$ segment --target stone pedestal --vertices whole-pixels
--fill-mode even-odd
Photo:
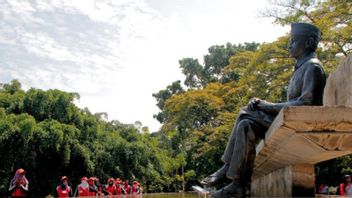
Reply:
[[[335,72],[330,74],[324,92],[324,106],[320,107],[304,106],[284,108],[279,114],[266,133],[265,138],[257,145],[256,149],[257,153],[251,186],[251,195],[255,197],[290,197],[294,196],[305,197],[314,197],[314,164],[331,159],[349,154],[352,154],[352,61],[352,54],[343,61]]]
[[[255,147],[257,152],[251,186],[251,195],[255,197],[292,197],[290,196],[310,197],[314,196],[314,164],[348,154],[352,154],[352,107],[297,106],[285,108],[281,111],[266,133],[265,138]]]
[[[279,169],[261,177],[257,178],[252,181],[251,188],[251,196],[258,197],[298,197],[296,196],[305,197],[314,197],[315,193],[314,185],[315,179],[314,169],[314,165],[306,164],[297,164],[295,165],[287,166],[283,168]]]
[[[336,71],[330,74],[325,87],[324,92],[324,96],[323,100],[324,102],[324,106],[352,106],[352,55],[349,55],[346,59],[342,61]]]

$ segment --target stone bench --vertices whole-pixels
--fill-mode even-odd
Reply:
[[[251,196],[279,197],[300,196],[315,196],[315,177],[314,164],[331,159],[349,154],[352,154],[352,56],[349,56],[346,60],[342,62],[336,71],[329,76],[324,92],[324,106],[306,106],[288,107],[283,109],[276,118],[268,130],[264,139],[257,145],[256,150],[257,153],[251,187]]]

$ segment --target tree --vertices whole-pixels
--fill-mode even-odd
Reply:
[[[53,193],[61,176],[66,175],[70,178],[74,188],[82,176],[97,176],[104,182],[109,177],[119,177],[125,179],[132,179],[136,178],[142,182],[145,191],[155,191],[170,190],[170,186],[175,180],[172,174],[175,169],[168,151],[160,146],[157,138],[148,133],[139,133],[140,128],[134,125],[124,124],[117,121],[107,121],[101,116],[108,116],[104,113],[91,113],[88,108],[80,109],[73,102],[79,96],[74,93],[69,93],[58,90],[43,90],[32,88],[27,91],[22,91],[19,81],[13,81],[8,84],[3,84],[0,88],[0,176],[0,197],[6,197],[8,185],[16,169],[24,167],[31,184],[31,194],[36,197],[43,197]]]
[[[208,54],[204,55],[204,65],[201,65],[197,59],[189,58],[185,58],[179,61],[180,67],[182,71],[186,78],[184,84],[188,87],[192,89],[201,88],[212,82],[228,82],[232,80],[237,80],[239,76],[234,73],[226,73],[224,76],[223,70],[229,63],[229,58],[234,55],[238,52],[245,51],[254,51],[258,48],[259,44],[254,42],[248,43],[236,45],[232,45],[230,42],[225,45],[219,45],[211,46],[208,50]]]
[[[167,86],[166,89],[162,90],[161,90],[157,93],[152,94],[152,95],[157,101],[157,107],[162,111],[165,105],[165,101],[175,94],[179,94],[184,92],[184,90],[181,85],[181,81],[179,80],[172,83],[172,84]],[[157,119],[160,123],[162,123],[164,119],[164,115],[163,112],[159,112],[158,114],[153,115],[153,117]]]

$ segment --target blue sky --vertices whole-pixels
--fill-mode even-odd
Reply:
[[[152,95],[172,82],[183,78],[177,61],[186,57],[193,57],[201,59],[211,45],[230,43],[257,42],[268,42],[272,41],[288,32],[288,28],[272,24],[273,19],[260,17],[260,13],[269,3],[263,0],[136,0],[29,0],[25,1],[9,0],[0,0],[0,78],[0,82],[8,82],[14,79],[18,79],[26,90],[31,87],[46,89],[57,89],[80,93],[81,99],[76,103],[80,107],[87,107],[93,112],[108,112],[109,120],[116,119],[124,123],[132,123],[140,121],[152,131],[156,131],[161,125],[152,117],[158,111],[155,100]]]

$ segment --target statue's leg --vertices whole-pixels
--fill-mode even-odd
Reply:
[[[256,123],[252,125],[252,128],[255,133],[256,140],[255,141],[254,145],[250,145],[251,148],[247,156],[247,162],[246,160],[245,170],[242,176],[241,175],[241,179],[240,183],[248,190],[246,192],[248,196],[250,195],[251,187],[252,176],[254,168],[255,159],[256,155],[256,143],[258,142],[257,140],[261,139],[265,136],[265,132],[269,129],[267,128],[269,127],[261,125],[257,123]]]
[[[231,182],[226,177],[226,173],[228,170],[232,155],[235,142],[235,135],[236,126],[238,125],[239,119],[237,119],[235,123],[230,136],[223,156],[222,155],[222,160],[224,163],[224,165],[222,167],[212,174],[208,176],[201,181],[201,184],[208,186],[215,186],[221,183],[226,183]]]
[[[212,197],[245,197],[245,190],[246,180],[248,176],[247,174],[251,174],[254,162],[255,156],[255,130],[259,130],[262,128],[259,124],[254,121],[245,118],[240,120],[239,120],[233,131],[232,137],[234,142],[232,150],[232,154],[227,173],[227,177],[233,180],[233,182],[221,189],[212,194]]]
[[[231,158],[232,158],[236,139],[236,131],[238,124],[242,119],[238,117],[235,123],[230,136],[229,135],[229,139],[223,155],[222,157],[222,161],[226,164],[229,164],[231,162]]]
[[[246,169],[247,162],[252,161],[254,162],[255,154],[255,134],[254,130],[260,126],[254,121],[247,119],[242,119],[238,124],[236,128],[235,138],[231,159],[229,166],[228,172],[227,173],[227,177],[231,179],[238,179],[242,178],[243,174],[245,173]]]

